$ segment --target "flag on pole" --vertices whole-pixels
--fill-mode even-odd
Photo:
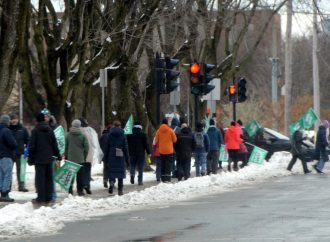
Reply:
[[[24,157],[24,155],[21,155],[20,160],[20,171],[19,178],[20,182],[25,182],[26,178],[26,169],[27,161]]]
[[[305,112],[301,119],[302,119],[302,124],[304,129],[310,129],[318,119],[318,118],[313,109],[314,108],[310,108],[307,112]]]
[[[130,134],[132,134],[133,124],[133,117],[134,116],[130,115],[128,120],[126,124],[124,129],[124,133],[125,135]]]
[[[69,191],[72,181],[76,175],[79,170],[82,166],[76,163],[69,161],[66,160],[63,166],[61,166],[59,170],[56,173],[54,177],[54,181],[60,185],[64,190]]]
[[[254,146],[254,148],[249,158],[249,163],[263,164],[265,159],[268,152],[269,151],[267,151],[256,146]]]
[[[62,126],[58,126],[54,131],[55,136],[57,141],[59,151],[62,156],[65,152],[65,132],[63,127]]]
[[[248,134],[251,137],[255,136],[256,132],[262,127],[256,120],[252,120],[249,124],[246,125],[244,129],[245,129],[245,130]]]
[[[289,126],[290,134],[291,135],[293,135],[295,131],[299,130],[303,128],[303,122],[301,118],[297,121],[298,122],[293,123]]]
[[[226,146],[222,144],[220,148],[220,150],[219,161],[223,162],[227,162],[229,158],[228,152],[226,151],[225,147]]]

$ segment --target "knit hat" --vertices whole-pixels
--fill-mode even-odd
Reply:
[[[19,118],[17,114],[15,113],[10,114],[9,116],[11,120],[16,119],[18,119]]]
[[[323,123],[322,123],[325,128],[329,128],[330,125],[328,120],[324,120]]]
[[[50,112],[47,108],[43,108],[45,109],[41,110],[41,113],[45,115],[50,116]]]
[[[74,120],[73,120],[71,124],[73,126],[71,127],[80,128],[81,126],[81,121],[77,119],[76,119]]]
[[[10,122],[10,117],[7,115],[2,115],[0,118],[0,124],[6,124],[4,125],[9,126]]]
[[[81,126],[84,127],[88,127],[89,125],[86,119],[82,117],[78,119],[81,121]]]
[[[38,113],[36,117],[37,122],[39,123],[45,121],[45,117],[44,113]]]

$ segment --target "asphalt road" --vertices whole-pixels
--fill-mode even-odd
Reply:
[[[60,233],[52,236],[26,239],[15,241],[51,242],[55,241],[86,242],[100,241],[113,242],[136,242],[199,241],[316,241],[330,241],[330,175],[320,175],[315,173],[307,175],[296,175],[273,179],[263,183],[220,194],[215,194],[193,200],[171,204],[148,207],[144,210],[134,211],[95,218],[91,220],[68,223]]]

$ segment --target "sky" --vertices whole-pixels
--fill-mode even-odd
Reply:
[[[83,220],[98,216],[103,216],[119,212],[141,209],[152,206],[159,208],[177,202],[207,195],[223,193],[237,189],[266,181],[270,179],[295,174],[304,174],[300,164],[295,165],[292,173],[286,170],[287,165],[292,156],[287,152],[278,152],[273,155],[269,162],[266,162],[262,165],[252,164],[237,172],[225,172],[215,175],[191,178],[186,181],[174,183],[160,183],[155,186],[147,188],[139,192],[136,191],[127,193],[122,196],[117,195],[109,197],[106,190],[102,186],[103,179],[101,174],[102,166],[98,165],[93,167],[93,174],[92,190],[99,189],[103,189],[105,193],[105,197],[100,199],[91,199],[91,197],[83,197],[67,195],[68,197],[61,202],[52,207],[42,207],[38,209],[34,209],[31,202],[19,203],[14,203],[6,206],[0,209],[1,218],[0,221],[0,240],[11,238],[22,238],[34,236],[47,235],[58,233],[65,225],[65,223],[79,220]],[[11,196],[17,200],[36,197],[34,192],[22,193],[12,191]],[[28,181],[28,187],[33,187],[33,168],[29,166]],[[144,175],[145,181],[155,179],[155,175],[152,171]],[[129,179],[125,179],[126,186]]]

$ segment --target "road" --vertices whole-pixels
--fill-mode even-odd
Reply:
[[[36,242],[56,242],[60,241],[81,242],[89,241],[120,242],[149,242],[218,241],[330,241],[330,194],[329,190],[330,175],[308,174],[310,175],[296,175],[273,179],[265,183],[242,188],[234,191],[209,196],[182,202],[149,207],[144,210],[134,211],[95,218],[93,220],[70,223],[58,234],[52,236],[19,240],[15,241]]]

